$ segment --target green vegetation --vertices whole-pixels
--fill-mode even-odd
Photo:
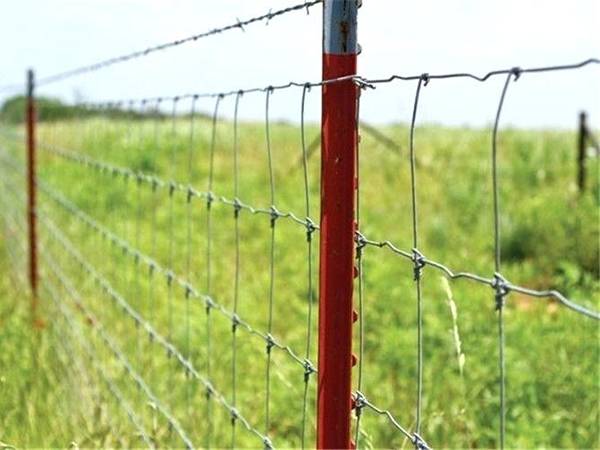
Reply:
[[[181,447],[183,443],[113,355],[74,302],[73,292],[61,286],[57,272],[70,280],[86,308],[90,310],[152,390],[199,448],[211,429],[211,447],[231,446],[230,415],[213,397],[209,421],[204,388],[137,325],[54,237],[61,233],[123,298],[188,358],[201,375],[209,372],[214,388],[232,401],[232,323],[216,309],[210,311],[210,334],[204,305],[200,299],[186,298],[184,289],[155,272],[82,222],[46,193],[39,192],[42,259],[39,315],[43,320],[33,330],[29,323],[29,302],[23,279],[24,267],[21,195],[3,186],[0,196],[2,236],[0,294],[0,441],[19,447],[141,447],[143,441],[88,358],[81,337],[85,336],[108,377],[133,407],[150,437],[163,447]],[[598,176],[585,194],[579,195],[574,184],[575,136],[566,131],[502,129],[500,136],[500,161],[503,275],[513,283],[537,289],[554,288],[592,309],[600,309]],[[506,305],[507,446],[518,448],[595,448],[599,447],[598,323],[547,299],[535,299],[511,293]],[[207,199],[160,187],[85,166],[50,151],[39,151],[40,184],[60,193],[87,215],[191,284],[230,312],[234,307],[235,243],[234,207],[218,200],[212,204],[211,256],[207,257]],[[492,289],[469,281],[448,281],[430,266],[424,270],[425,355],[423,437],[435,448],[483,448],[496,446],[498,423],[497,323]],[[449,267],[491,277],[493,273],[493,234],[489,131],[422,126],[416,132],[420,252]],[[416,397],[416,306],[412,263],[388,250],[367,247],[364,254],[364,375],[362,391],[372,403],[391,411],[403,427],[413,428]],[[198,191],[207,191],[212,128],[209,120],[198,118],[194,123],[194,147],[190,160],[190,119],[119,120],[97,117],[40,123],[39,138],[44,145],[73,150],[97,160],[185,184],[189,182]],[[372,240],[390,240],[401,249],[411,250],[410,175],[407,154],[392,152],[365,133],[361,145],[360,222],[362,232]],[[273,337],[304,359],[308,320],[306,228],[283,216],[275,226]],[[240,247],[239,317],[263,334],[268,330],[271,216],[242,210],[239,217]],[[272,354],[269,435],[277,448],[301,446],[304,367],[276,347]],[[240,327],[237,332],[237,408],[253,427],[265,434],[266,341]],[[276,208],[306,216],[299,128],[275,123],[271,128]],[[239,196],[242,203],[265,209],[271,204],[264,124],[239,124]],[[213,193],[234,199],[232,122],[221,120],[216,132]],[[361,447],[412,447],[386,419],[365,409],[362,419]],[[0,182],[21,192],[22,172],[6,166],[7,155],[18,162],[23,147],[7,134],[0,136]],[[311,216],[318,223],[319,163],[317,154],[309,160]],[[314,443],[315,375],[311,376],[306,442]],[[237,422],[236,447],[262,447],[261,441]],[[395,142],[408,142],[406,125],[381,127]],[[313,308],[310,360],[316,363],[316,301]],[[318,232],[313,241],[313,289],[317,291]],[[314,125],[307,127],[307,144],[319,133]],[[598,161],[589,161],[589,173],[598,174]],[[67,322],[52,297],[71,315]],[[206,283],[210,260],[210,288]]]
[[[47,122],[52,121],[69,120],[96,117],[110,117],[114,119],[132,118],[136,119],[145,118],[158,115],[157,111],[148,110],[143,113],[123,110],[123,105],[106,105],[101,108],[99,106],[91,104],[87,105],[83,104],[70,105],[57,98],[40,96],[36,98],[36,116],[38,120]],[[23,123],[26,106],[26,97],[21,95],[10,97],[5,101],[0,109],[0,120],[6,123],[13,124]]]
[[[85,111],[85,108],[79,107],[75,108],[64,104],[61,100],[53,98],[41,97],[36,99],[37,115],[40,120],[58,120],[68,118],[72,118]],[[5,122],[16,124],[22,122],[24,119],[26,100],[26,96],[14,96],[4,102],[0,111],[0,117]]]

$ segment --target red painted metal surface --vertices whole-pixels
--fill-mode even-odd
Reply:
[[[355,207],[356,203],[357,107],[357,87],[352,80],[324,85],[322,89],[322,143],[320,249],[318,392],[317,449],[351,448],[350,434],[352,354]],[[326,54],[327,48],[339,47],[337,42],[330,43],[324,42],[323,79],[331,79],[356,73],[357,58],[356,51],[351,48],[347,51],[344,43],[342,54]],[[344,20],[335,22],[325,12],[324,27],[338,27],[343,37],[348,36],[348,22]],[[332,34],[336,30],[325,33],[326,38]],[[324,4],[326,12],[329,5]]]
[[[38,281],[37,258],[36,206],[36,162],[35,139],[35,130],[36,112],[34,94],[34,78],[33,71],[29,70],[27,74],[27,93],[26,116],[26,138],[27,160],[27,192],[28,200],[27,209],[29,256],[29,278],[32,295],[32,307],[33,321],[37,320],[35,314],[37,307],[37,291]]]

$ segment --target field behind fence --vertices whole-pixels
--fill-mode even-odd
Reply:
[[[518,78],[559,70],[597,70],[598,59],[538,69],[514,68],[481,76],[470,74],[396,76],[372,81],[356,75],[215,93],[51,106],[36,120],[32,109],[26,122],[5,120],[0,130],[0,205],[3,279],[0,365],[9,368],[0,388],[8,406],[0,417],[0,441],[20,446],[141,447],[311,447],[341,434],[319,411],[331,407],[350,428],[340,436],[360,448],[461,448],[505,446],[510,447],[597,447],[599,418],[597,385],[599,264],[598,158],[580,158],[576,132],[503,128],[501,110]],[[419,105],[427,100],[427,85],[459,77],[472,79],[474,84],[501,79],[498,103],[491,106],[489,129],[450,128],[419,122]],[[392,83],[411,83],[416,90],[402,102],[413,105],[411,123],[360,126],[360,111],[353,118],[322,97],[328,122],[307,121],[305,110],[319,104],[322,90],[356,97],[356,108],[374,90],[387,90]],[[347,317],[352,347],[320,320],[319,308],[347,287],[351,293],[343,299],[355,314]],[[184,40],[41,79],[41,86],[188,42]],[[356,168],[327,179],[333,191],[323,187],[323,174],[336,173],[336,138],[346,139],[358,129],[360,144],[341,149]],[[335,228],[323,235],[326,206],[344,203],[352,214],[349,234]],[[351,283],[332,291],[322,287],[327,276],[336,283],[323,258],[351,269]],[[231,25],[231,30],[318,6],[318,1]],[[272,109],[282,98],[297,105],[297,120],[277,121]],[[346,378],[352,383],[346,397],[324,404],[318,402]],[[247,120],[245,107],[255,97],[264,101],[264,121]],[[349,371],[324,375],[323,362],[340,361]],[[334,195],[342,184],[350,187],[350,203]],[[585,190],[575,175],[585,167],[588,175]],[[323,244],[340,238],[346,246],[341,249]],[[26,103],[34,108],[33,83]]]

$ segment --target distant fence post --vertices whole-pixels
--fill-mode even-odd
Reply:
[[[27,208],[29,263],[29,279],[32,297],[31,302],[32,318],[35,323],[36,319],[38,277],[37,264],[37,243],[36,220],[36,158],[35,133],[36,111],[34,93],[34,72],[30,68],[27,72],[26,124],[27,175]]]
[[[586,173],[585,167],[586,153],[586,137],[587,133],[586,114],[583,110],[579,115],[578,145],[577,168],[577,182],[580,193],[585,190]]]
[[[351,383],[352,353],[353,302],[355,213],[357,178],[357,109],[358,89],[353,80],[322,85],[321,151],[322,155],[320,245],[319,327],[317,449],[338,449],[350,447]],[[358,0],[325,0],[323,4],[323,80],[331,79],[356,74],[357,58],[357,18]]]

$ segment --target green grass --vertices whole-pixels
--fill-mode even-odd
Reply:
[[[1,192],[3,227],[0,344],[0,441],[20,447],[139,447],[143,442],[90,361],[81,342],[85,335],[105,373],[133,406],[149,435],[162,447],[181,447],[181,441],[94,332],[50,266],[71,280],[86,308],[90,310],[197,446],[203,446],[211,424],[211,447],[231,446],[230,415],[213,400],[209,422],[204,390],[124,313],[55,239],[47,226],[40,224],[40,239],[43,250],[39,314],[45,325],[33,331],[29,323],[29,302],[23,279],[25,259],[18,246],[23,242],[21,200],[6,188]],[[590,189],[582,196],[575,190],[575,135],[560,131],[503,129],[500,135],[502,274],[514,283],[538,289],[552,288],[593,309],[599,309],[598,162],[589,161]],[[532,299],[512,292],[506,305],[507,447],[599,448],[598,323],[546,299]],[[423,281],[425,358],[422,436],[435,448],[480,448],[496,446],[499,408],[496,316],[492,289],[467,281],[449,281],[432,268],[425,268]],[[465,270],[487,277],[493,276],[493,229],[489,130],[422,126],[416,133],[420,252],[456,271]],[[46,152],[39,152],[39,177],[89,216],[205,293],[207,288],[206,200],[160,189],[94,170]],[[205,306],[174,285],[170,295],[164,275],[149,276],[149,270],[63,209],[46,194],[39,193],[40,215],[49,218],[108,282],[149,322],[187,356],[201,375],[209,370],[214,388],[232,400],[232,322],[214,309],[210,314],[211,333],[207,334]],[[367,247],[364,254],[364,323],[363,392],[372,403],[391,411],[401,424],[412,430],[416,403],[416,302],[411,262],[383,249]],[[39,125],[40,141],[82,153],[99,160],[188,184],[189,118],[170,123],[95,119]],[[360,228],[369,239],[388,239],[403,250],[411,250],[410,171],[405,145],[399,155],[365,134],[360,147]],[[273,336],[303,358],[308,330],[306,228],[288,218],[279,218],[275,230]],[[240,268],[239,317],[264,333],[268,328],[270,241],[269,215],[240,212]],[[281,350],[273,349],[269,435],[277,448],[300,446],[304,369]],[[306,216],[299,128],[277,123],[271,128],[276,208]],[[265,434],[266,355],[264,339],[238,330],[237,408],[253,427]],[[226,309],[234,310],[235,224],[232,206],[215,201],[211,209],[212,222],[210,296]],[[239,130],[239,197],[243,203],[266,209],[270,204],[268,165],[263,124],[242,123]],[[234,199],[232,123],[222,120],[217,128],[213,193]],[[361,447],[412,447],[385,419],[365,410],[361,428]],[[209,120],[196,120],[191,184],[199,191],[207,190],[211,128]],[[318,223],[319,163],[317,153],[309,160],[311,216]],[[306,442],[314,443],[315,376],[311,377]],[[261,447],[261,441],[238,424],[236,446]],[[4,183],[22,189],[22,174],[1,164]],[[408,128],[401,125],[380,128],[399,143],[408,142]],[[313,288],[317,292],[318,232],[313,243]],[[316,364],[316,301],[313,306],[311,360]],[[12,155],[21,154],[22,147],[4,136],[0,142]],[[51,297],[52,291],[71,316],[66,322]],[[307,127],[307,143],[318,134],[316,126]]]

